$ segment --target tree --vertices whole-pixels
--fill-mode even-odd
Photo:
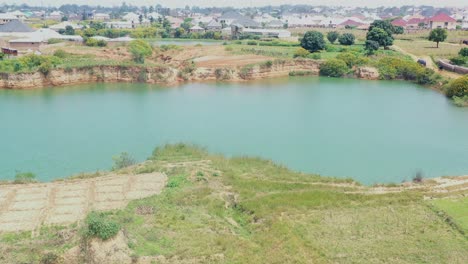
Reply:
[[[373,29],[368,32],[366,38],[367,40],[377,42],[378,44],[386,49],[387,47],[392,45],[393,43],[393,38],[390,36],[388,34],[384,29],[376,27],[373,28]]]
[[[377,20],[372,23],[371,24],[369,28],[369,32],[374,28],[380,28],[387,32],[387,33],[391,38],[392,36],[392,35],[395,31],[395,29],[393,25],[388,21],[384,20]]]
[[[468,96],[468,75],[465,75],[454,80],[448,84],[448,87],[446,91],[446,95],[450,98],[455,97],[453,96],[460,97]]]
[[[327,34],[327,38],[330,43],[333,44],[338,38],[340,36],[338,32],[334,31],[329,32]]]
[[[355,40],[355,36],[353,34],[349,33],[344,33],[346,34],[341,35],[338,40],[341,45],[353,45]]]
[[[461,56],[466,57],[468,57],[468,48],[465,47],[461,49],[458,54]]]
[[[69,26],[66,26],[64,33],[66,35],[75,35],[75,31],[73,27],[68,25]]]
[[[374,52],[378,50],[380,46],[378,42],[376,41],[370,40],[366,40],[365,44],[365,48],[364,48],[368,55],[370,55],[374,54]]]
[[[309,51],[310,52],[314,52],[325,49],[325,43],[324,38],[322,33],[315,31],[307,31],[301,41],[301,47]]]
[[[310,53],[309,51],[301,47],[299,48],[295,51],[295,52],[293,56],[294,56],[294,58],[300,57],[303,58],[307,57]]]
[[[344,75],[348,71],[348,67],[344,61],[337,59],[330,59],[323,63],[320,67],[320,74],[324,76],[333,77],[340,77]]]
[[[436,28],[431,31],[429,36],[429,40],[437,43],[437,48],[439,48],[439,42],[442,42],[446,40],[447,36],[447,30],[442,28]]]
[[[184,36],[185,32],[184,28],[180,27],[178,28],[176,28],[174,32],[174,37],[178,38],[182,38]]]
[[[138,18],[139,20],[139,24],[141,25],[143,21],[143,15],[140,14]]]
[[[144,63],[146,57],[150,56],[152,53],[152,47],[146,42],[142,40],[134,40],[130,42],[129,46],[129,50],[133,57],[133,60],[138,63]]]
[[[63,16],[61,19],[62,22],[67,21],[68,21],[68,17],[67,16]]]
[[[404,28],[400,26],[395,26],[394,29],[394,33],[397,34],[403,34],[404,32]]]

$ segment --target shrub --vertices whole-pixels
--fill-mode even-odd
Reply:
[[[450,82],[446,90],[446,95],[451,98],[452,97],[463,97],[468,96],[468,75],[464,75],[464,76],[458,78]]]
[[[34,173],[30,172],[23,172],[25,173],[18,172],[15,176],[14,183],[18,184],[22,184],[36,182],[36,176]]]
[[[92,38],[88,38],[87,40],[86,38],[85,45],[92,47],[103,47],[107,46],[107,42],[103,40],[99,40]]]
[[[55,44],[63,42],[63,40],[54,38],[52,38],[47,41],[49,45],[50,44]]]
[[[134,40],[130,42],[128,49],[129,51],[132,55],[134,61],[138,63],[144,63],[145,59],[145,57],[152,55],[152,47],[146,42],[142,40]]]
[[[390,57],[385,57],[379,60],[378,65],[379,72],[382,79],[401,79],[413,81],[420,84],[430,84],[435,82],[435,78],[434,71],[430,69],[422,67],[417,63],[413,61],[398,58]]]
[[[301,41],[301,47],[309,51],[310,52],[314,52],[325,49],[325,43],[324,39],[323,34],[317,31],[307,31]]]
[[[329,42],[333,44],[336,41],[340,35],[339,33],[335,31],[332,31],[327,33],[327,38]]]
[[[319,53],[312,53],[310,54],[306,57],[312,59],[317,60],[321,59],[321,54]]]
[[[455,65],[465,65],[468,59],[468,57],[459,56],[457,57],[450,58],[450,62]]]
[[[103,213],[91,212],[87,217],[85,221],[86,226],[85,227],[85,235],[88,237],[96,237],[105,240],[109,239],[113,237],[118,233],[120,229],[119,225],[115,222],[111,220]]]
[[[311,71],[291,71],[290,73],[289,71],[289,76],[305,76],[311,75],[315,74]]]
[[[59,50],[54,51],[53,55],[60,58],[64,58],[69,54],[67,53],[63,50],[61,49],[57,49]]]
[[[353,34],[349,33],[344,33],[346,34],[341,35],[338,40],[341,45],[353,45],[355,41],[355,36]]]
[[[249,40],[248,42],[247,40],[247,45],[258,45],[258,42],[254,40]]]
[[[458,54],[461,56],[466,57],[468,57],[468,48],[466,47],[465,47],[461,49]]]
[[[52,65],[50,61],[46,61],[42,63],[41,63],[38,68],[39,72],[40,72],[45,75],[48,75],[53,66]]]
[[[55,254],[51,252],[49,252],[42,256],[40,263],[43,264],[58,264],[59,262],[59,257]]]
[[[294,54],[293,57],[296,58],[300,57],[303,58],[307,57],[310,53],[309,51],[301,47],[297,49]]]
[[[373,40],[366,40],[365,43],[365,48],[364,48],[367,54],[370,55],[374,54],[374,52],[378,50],[380,46],[378,42]]]
[[[337,59],[330,59],[322,64],[320,67],[320,74],[324,76],[333,77],[340,77],[346,74],[348,70],[348,68],[345,62],[341,60]]]
[[[341,60],[345,62],[346,63],[348,67],[353,67],[353,66],[361,64],[362,60],[357,56],[354,54],[350,52],[346,52],[338,54],[336,58]]]
[[[114,165],[112,166],[112,170],[117,170],[125,168],[133,165],[137,163],[136,162],[127,152],[124,152],[119,155],[112,158],[114,162]]]

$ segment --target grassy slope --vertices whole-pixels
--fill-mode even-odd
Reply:
[[[121,224],[130,238],[129,245],[138,256],[153,255],[163,255],[174,262],[277,263],[348,263],[364,261],[374,263],[464,263],[468,254],[468,239],[449,225],[423,202],[420,192],[379,195],[349,194],[345,191],[355,191],[359,188],[348,180],[340,180],[293,172],[270,162],[254,158],[226,158],[209,155],[198,149],[181,145],[174,145],[157,151],[149,161],[131,170],[137,173],[164,171],[169,177],[168,188],[160,195],[131,202],[124,210],[111,212],[109,216]],[[30,240],[28,233],[1,235],[4,258],[10,260],[38,259],[42,245],[48,249],[54,244],[59,253],[79,241],[75,238],[65,241],[61,240],[55,229],[43,230],[40,237]],[[143,207],[154,207],[154,214],[139,215],[134,212]]]

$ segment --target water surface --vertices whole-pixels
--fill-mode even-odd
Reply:
[[[425,177],[468,174],[468,108],[456,108],[443,96],[433,91],[404,82],[368,81],[311,77],[278,79],[232,84],[209,83],[201,84],[189,84],[174,88],[164,88],[143,84],[94,84],[75,87],[42,89],[29,91],[0,90],[0,179],[12,179],[17,170],[35,172],[41,180],[49,180],[80,172],[110,169],[113,155],[126,151],[141,161],[150,155],[154,147],[165,143],[188,142],[205,146],[211,151],[228,155],[249,155],[272,159],[295,170],[339,177],[350,177],[367,184],[378,182],[400,182],[405,179],[410,180],[417,171],[422,171]]]

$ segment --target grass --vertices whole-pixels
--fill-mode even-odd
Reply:
[[[412,41],[404,40],[395,40],[394,44],[400,47],[404,50],[408,52],[417,56],[432,56],[440,58],[448,58],[456,56],[460,50],[464,46],[443,42],[439,43],[439,48],[436,48],[436,43],[431,41],[423,40],[416,40]]]
[[[433,205],[438,209],[446,213],[464,232],[468,236],[468,196],[463,198],[455,199],[439,199],[432,202]]]
[[[190,145],[178,144],[157,148],[146,162],[133,168],[134,172],[155,170],[165,172],[168,177],[167,188],[159,195],[133,201],[124,209],[108,212],[106,217],[121,226],[129,240],[128,244],[136,256],[160,256],[186,263],[204,262],[217,263],[356,263],[362,262],[386,263],[464,263],[468,250],[468,239],[450,225],[423,201],[423,195],[417,191],[378,195],[351,193],[361,190],[359,185],[348,179],[337,179],[295,172],[267,160],[246,157],[226,158],[208,153],[204,150]],[[28,260],[26,248],[31,247],[35,256],[43,254],[52,244],[57,243],[57,229],[41,232],[41,238],[30,239],[29,234],[4,234],[0,236],[3,260],[14,263],[18,260]],[[466,198],[463,204],[452,205],[444,200],[437,200],[437,206],[441,206],[457,221],[466,215]],[[52,251],[58,253],[78,243],[79,233],[74,238],[60,244]]]

